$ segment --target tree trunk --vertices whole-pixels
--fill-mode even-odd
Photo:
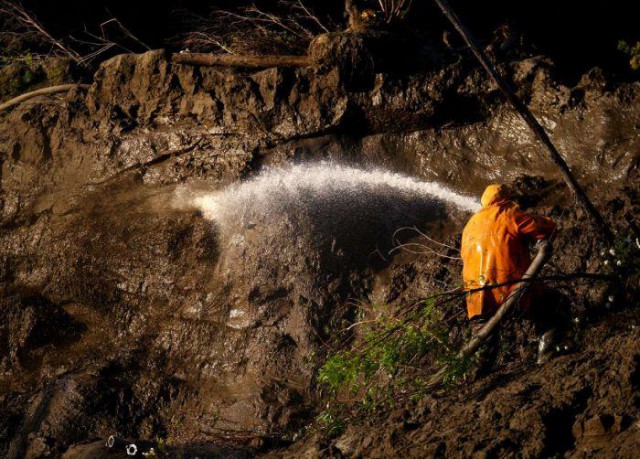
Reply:
[[[181,53],[171,55],[172,62],[179,64],[206,66],[216,66],[258,69],[282,66],[291,67],[303,67],[311,65],[311,60],[308,56],[286,55],[273,55],[261,56],[245,55],[194,53]]]

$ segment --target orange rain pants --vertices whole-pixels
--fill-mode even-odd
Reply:
[[[512,201],[504,185],[489,185],[481,198],[482,209],[470,219],[463,231],[461,246],[461,254],[463,262],[463,278],[466,290],[474,289],[492,284],[500,284],[521,279],[531,262],[529,243],[550,238],[556,226],[550,219],[531,215],[519,210],[518,206]],[[478,316],[483,318],[491,316],[511,293],[515,285],[509,285],[500,287],[472,292],[467,295],[467,307],[469,319]],[[519,306],[529,309],[530,295],[524,295]]]

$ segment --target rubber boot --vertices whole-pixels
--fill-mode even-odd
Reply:
[[[490,374],[496,361],[498,352],[498,333],[496,331],[486,339],[481,349],[477,353],[477,364],[474,372],[473,373],[473,380],[478,380]],[[472,336],[475,337],[482,328],[486,325],[486,321],[482,320],[474,320],[471,324]]]
[[[547,331],[539,338],[538,347],[537,359],[536,364],[541,365],[549,361],[553,355],[558,339],[558,334],[555,328]]]

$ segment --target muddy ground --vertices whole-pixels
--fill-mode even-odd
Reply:
[[[337,439],[312,428],[300,441],[290,442],[323,408],[314,382],[333,315],[354,301],[385,302],[393,308],[459,280],[460,263],[422,255],[370,256],[394,231],[383,224],[389,209],[380,207],[372,226],[381,231],[360,232],[356,221],[343,226],[345,233],[319,234],[312,213],[283,214],[281,221],[236,230],[244,245],[234,245],[199,213],[170,205],[177,185],[220,188],[252,176],[265,167],[321,159],[362,166],[376,166],[439,182],[461,192],[476,193],[495,180],[513,183],[524,196],[523,205],[556,218],[560,228],[550,273],[611,273],[598,236],[574,204],[531,133],[468,56],[444,55],[421,49],[412,51],[424,66],[399,70],[391,55],[380,56],[371,50],[389,37],[326,35],[315,44],[316,65],[302,69],[277,68],[251,73],[171,64],[164,51],[119,56],[102,64],[87,92],[76,90],[62,96],[36,98],[0,115],[0,312],[0,455],[10,457],[92,457],[109,435],[163,444],[173,455],[221,456],[267,454],[275,456],[555,457],[633,457],[640,443],[638,296],[621,292],[610,305],[607,286],[577,280],[557,286],[571,299],[571,317],[580,317],[575,351],[536,368],[529,333],[504,335],[514,343],[492,375],[352,423]],[[594,68],[572,88],[555,81],[550,60],[536,56],[506,64],[503,70],[541,121],[623,241],[630,233],[623,215],[638,216],[638,169],[640,154],[639,83],[614,84]],[[441,227],[427,226],[423,215],[402,213],[393,226],[418,225],[455,245],[464,218],[450,213]]]

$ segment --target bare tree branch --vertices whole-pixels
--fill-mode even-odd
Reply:
[[[21,3],[7,0],[4,0],[0,9],[0,14],[10,17],[16,21],[25,29],[34,33],[69,57],[77,63],[82,63],[82,58],[78,53],[65,45],[62,41],[55,38],[49,33],[46,30],[39,21],[24,8]]]
[[[126,36],[143,47],[150,52],[151,48],[143,42],[125,27],[116,17],[113,17],[99,25],[102,31],[104,36],[106,37],[105,26],[114,22]]]
[[[222,51],[228,54],[291,54],[304,51],[308,45],[318,34],[329,32],[335,25],[326,22],[317,15],[301,0],[279,0],[273,9],[264,9],[255,5],[225,10],[214,10],[208,18],[187,13],[188,20],[192,22],[194,31],[175,36],[174,41],[187,50],[201,52]]]
[[[329,33],[330,31],[320,20],[317,16],[312,13],[304,4],[302,0],[297,0],[296,3],[296,7],[301,10],[304,14],[321,28],[325,33]]]
[[[396,20],[401,19],[408,13],[412,6],[412,0],[378,0],[378,4],[384,16],[387,23],[390,23]]]

